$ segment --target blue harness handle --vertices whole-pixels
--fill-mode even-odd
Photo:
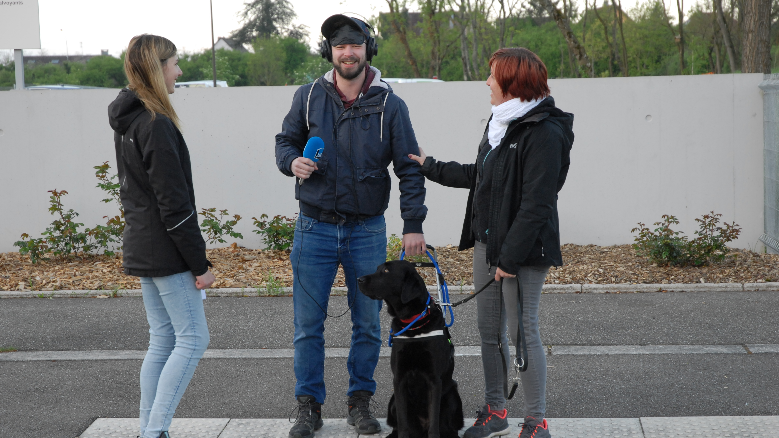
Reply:
[[[449,295],[448,286],[445,280],[442,272],[435,258],[431,255],[430,251],[426,250],[426,254],[431,261],[436,270],[440,283],[441,301],[440,305],[448,309],[450,317],[450,322],[446,324],[446,310],[444,310],[444,315],[445,325],[447,328],[452,326],[454,322],[454,315]],[[402,250],[400,256],[400,260],[403,260],[405,255],[405,250]],[[427,245],[428,248],[434,248],[430,245]]]

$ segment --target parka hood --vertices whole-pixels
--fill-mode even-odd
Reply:
[[[126,88],[121,90],[117,97],[108,107],[109,124],[114,131],[121,135],[126,133],[134,119],[146,110],[142,102],[135,92]]]
[[[574,139],[573,127],[574,115],[563,111],[556,107],[553,96],[548,96],[534,108],[530,110],[527,114],[518,120],[520,123],[531,122],[538,122],[545,119],[549,119],[557,122],[562,129],[565,137],[568,142],[569,148],[572,146]]]

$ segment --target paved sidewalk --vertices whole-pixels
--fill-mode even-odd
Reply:
[[[659,417],[625,418],[548,418],[550,432],[554,438],[595,438],[614,437],[637,438],[701,437],[712,438],[738,437],[775,438],[779,433],[779,416],[754,417],[679,417],[675,418]],[[172,438],[285,438],[289,432],[290,422],[286,419],[184,419],[178,418],[173,421],[170,431]],[[138,418],[102,418],[96,420],[79,438],[134,438],[137,432]],[[324,425],[316,434],[316,438],[343,438],[360,436],[342,419],[324,419]],[[513,426],[507,437],[516,437],[519,433],[522,419],[509,417],[509,424]],[[385,437],[392,431],[381,418],[382,434],[361,436]],[[465,421],[466,426],[459,435],[475,420],[471,418]]]
[[[547,353],[548,382],[547,391],[548,411],[553,437],[779,437],[779,326],[776,322],[779,295],[776,291],[703,292],[655,293],[551,293],[542,295],[540,326]],[[48,438],[136,437],[139,398],[138,375],[149,337],[142,298],[113,298],[0,299],[0,347],[19,351],[0,354],[0,437],[32,436]],[[204,302],[212,340],[176,413],[177,417],[172,428],[173,438],[287,437],[289,413],[295,408],[292,360],[292,297],[248,298],[210,298]],[[325,370],[329,391],[322,411],[327,424],[317,438],[357,436],[344,423],[348,382],[345,359],[352,331],[348,313],[342,318],[327,318]],[[467,418],[483,403],[483,376],[475,304],[458,307],[451,333],[457,344],[455,374]],[[375,415],[383,417],[392,391],[392,376],[385,346],[376,371]],[[342,314],[350,304],[345,296],[333,296],[329,307],[333,314]],[[508,402],[509,415],[520,416],[524,409],[522,396]],[[382,326],[386,329],[390,318],[382,311]],[[516,430],[506,437],[517,438]]]

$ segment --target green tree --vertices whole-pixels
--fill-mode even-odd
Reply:
[[[128,82],[124,72],[123,63],[121,59],[110,56],[100,56],[89,59],[83,71],[80,71],[76,76],[79,85],[111,88],[121,88],[127,85]],[[73,75],[72,65],[67,65],[66,70],[70,68]]]
[[[284,85],[287,83],[287,77],[285,71],[286,53],[282,44],[279,38],[269,37],[271,38],[259,38],[254,41],[253,45],[255,52],[249,61],[249,68],[248,68],[250,84],[263,86]]]
[[[300,25],[296,26],[291,23],[297,16],[289,0],[253,0],[246,3],[244,9],[240,14],[242,26],[231,33],[231,37],[242,44],[251,43],[257,38],[264,39],[275,36],[288,36],[300,40],[306,39],[308,33],[305,26]]]
[[[318,55],[311,55],[292,73],[292,84],[299,85],[309,84],[333,68],[332,64],[325,59]]]

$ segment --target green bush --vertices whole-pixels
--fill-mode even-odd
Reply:
[[[120,185],[118,181],[118,175],[115,174],[109,177],[108,173],[110,166],[106,160],[102,165],[94,166],[95,174],[99,181],[97,187],[107,193],[108,197],[104,199],[100,202],[107,203],[115,202],[118,207],[120,213],[112,217],[106,216],[102,217],[107,220],[106,225],[98,225],[88,231],[99,247],[104,249],[104,255],[115,255],[115,251],[122,250],[123,232],[126,224],[124,210],[120,198]]]
[[[648,258],[659,266],[684,266],[688,265],[701,266],[722,261],[728,253],[727,243],[736,239],[741,231],[738,225],[734,223],[723,223],[722,227],[718,226],[722,214],[716,214],[712,212],[694,220],[699,223],[699,230],[695,232],[697,237],[690,240],[680,232],[670,229],[671,225],[678,225],[680,221],[673,215],[662,215],[663,221],[654,223],[655,229],[651,230],[642,223],[638,223],[639,226],[631,230],[632,233],[638,233],[633,246],[638,255]]]
[[[388,239],[387,248],[387,252],[386,261],[398,260],[400,256],[402,249],[402,239],[395,234],[391,234]],[[426,254],[409,257],[404,257],[404,259],[413,262],[429,262],[430,260]]]
[[[69,193],[64,190],[60,191],[54,190],[48,191],[51,193],[49,210],[50,214],[58,216],[42,234],[42,238],[31,238],[26,232],[21,235],[22,240],[16,242],[12,245],[19,247],[19,252],[24,255],[29,255],[33,263],[46,258],[43,256],[49,253],[60,256],[67,256],[72,253],[92,251],[94,245],[90,243],[90,233],[80,230],[83,224],[75,222],[78,213],[71,209],[65,211],[61,198]]]
[[[203,208],[199,214],[205,218],[200,226],[202,231],[206,234],[208,243],[225,243],[223,236],[226,235],[238,239],[243,239],[242,234],[238,233],[233,230],[234,226],[242,219],[239,214],[234,215],[232,220],[224,221],[224,218],[229,216],[228,210],[219,210],[219,214],[217,217],[215,208]]]
[[[253,216],[254,226],[258,228],[252,231],[261,236],[266,248],[274,250],[285,250],[291,247],[293,242],[295,226],[297,219],[296,215],[291,218],[279,215],[274,216],[272,219],[268,220],[268,215],[262,214],[259,219]]]

